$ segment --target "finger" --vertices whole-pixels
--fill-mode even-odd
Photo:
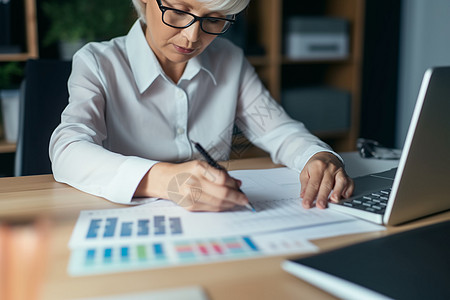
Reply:
[[[200,168],[200,174],[206,179],[216,184],[217,185],[227,186],[238,190],[239,186],[235,179],[231,177],[225,169],[218,169],[211,166],[205,162],[201,161],[197,167],[198,168]]]
[[[321,176],[315,175],[311,175],[309,179],[305,188],[304,194],[302,198],[303,199],[302,203],[303,207],[307,208],[311,208],[313,205],[313,201],[315,200],[319,190],[321,181]]]
[[[242,181],[238,179],[235,179],[239,188],[242,186]]]
[[[236,178],[232,177],[230,177],[234,180],[235,186],[235,188],[238,189],[242,186],[242,181]]]
[[[167,190],[168,199],[183,207],[188,207],[193,205],[193,203],[197,201],[201,195],[201,182],[199,178],[189,173],[181,173],[176,176],[168,183]]]
[[[342,195],[344,198],[348,198],[352,196],[355,187],[354,182],[350,177],[346,177],[348,178],[348,182],[347,186],[344,190]]]
[[[213,167],[208,164],[205,164],[205,162],[200,162],[202,163],[198,166],[202,169],[201,174],[205,179],[213,183],[214,185],[227,187],[235,190],[239,190],[240,186],[243,185],[241,181],[230,176],[225,169],[218,169]]]
[[[214,190],[217,191],[213,194],[211,194],[203,192],[201,198],[200,196],[199,200],[194,203],[190,209],[198,211],[202,210],[215,211],[221,211],[228,210],[242,204],[236,204],[236,202],[225,199],[221,197],[217,197],[215,193],[219,193],[217,189]]]
[[[229,187],[233,189],[237,189],[238,190],[242,184],[243,183],[239,180],[230,176],[226,171],[222,171],[224,172],[222,173],[224,176],[223,181],[220,181],[224,184],[222,185]]]
[[[222,182],[225,182],[225,174],[224,170],[221,170],[213,167],[204,161],[197,161],[197,163],[194,168],[194,172],[199,176],[203,177],[203,178],[212,182],[215,182],[219,184]]]
[[[335,175],[335,181],[331,197],[330,198],[331,201],[336,203],[340,200],[342,195],[344,195],[344,193],[349,183],[348,177],[346,175],[342,170]]]
[[[308,186],[309,177],[308,173],[306,171],[302,171],[300,174],[299,179],[300,179],[301,189],[300,194],[300,198],[303,198],[306,190],[307,184]]]
[[[221,211],[233,208],[237,204],[233,202],[223,199],[218,198],[206,192],[204,188],[201,188],[199,184],[196,183],[192,185],[186,184],[180,187],[179,193],[171,195],[174,202],[183,207],[189,210],[194,211]]]
[[[237,189],[226,186],[220,186],[208,181],[204,181],[202,184],[202,189],[204,194],[201,198],[201,201],[206,201],[208,204],[216,206],[221,206],[223,202],[230,202],[233,206],[236,205],[244,206],[248,204],[248,199],[246,195],[241,192]]]
[[[319,208],[323,209],[327,207],[327,204],[329,196],[332,191],[334,183],[334,177],[329,174],[325,174],[322,179],[321,183],[320,184],[319,190],[317,194],[316,204]]]

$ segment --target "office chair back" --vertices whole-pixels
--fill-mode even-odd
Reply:
[[[19,133],[15,163],[15,176],[47,174],[51,174],[51,164],[48,152],[49,141],[53,131],[60,122],[61,113],[68,103],[68,96],[67,83],[71,70],[71,61],[49,60],[40,59],[36,60],[28,60],[26,64],[25,73],[25,79],[22,85],[22,96],[20,107],[20,118]]]

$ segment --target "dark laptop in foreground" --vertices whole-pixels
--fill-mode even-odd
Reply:
[[[296,259],[286,260],[282,263],[282,269],[316,286],[341,299],[367,300],[372,299],[401,299],[416,300],[431,299],[450,299],[450,287],[449,283],[450,271],[450,258],[448,254],[450,250],[450,221],[443,222],[399,233],[311,256]]]
[[[330,209],[340,211],[378,224],[395,225],[442,211],[450,209],[450,86],[450,67],[429,68],[424,76],[399,163],[398,168],[385,172],[355,178],[355,191],[352,198],[344,200],[337,204],[330,203]]]

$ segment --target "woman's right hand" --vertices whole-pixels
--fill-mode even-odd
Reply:
[[[222,211],[231,209],[237,206],[245,206],[249,201],[245,194],[239,191],[240,181],[231,177],[225,170],[220,170],[213,167],[204,161],[196,160],[178,164],[161,162],[154,165],[144,177],[138,187],[135,193],[135,197],[152,197],[168,199],[191,211]]]

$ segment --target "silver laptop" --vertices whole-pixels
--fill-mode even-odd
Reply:
[[[339,204],[330,203],[330,209],[340,211],[378,224],[395,225],[450,209],[450,67],[437,67],[429,69],[425,72],[399,163],[398,168],[385,172],[355,178],[355,192],[351,198],[342,200]]]

